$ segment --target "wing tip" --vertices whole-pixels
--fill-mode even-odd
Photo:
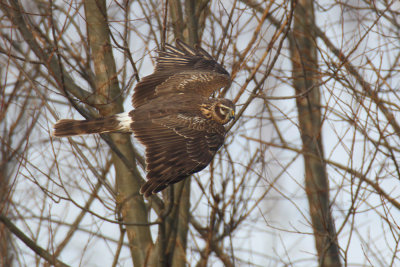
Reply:
[[[149,180],[143,184],[140,189],[139,193],[142,195],[146,198],[148,198],[155,194],[159,192],[168,186],[169,185],[163,184],[158,184],[151,180]]]

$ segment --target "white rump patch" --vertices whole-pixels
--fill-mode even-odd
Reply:
[[[128,131],[131,130],[131,123],[133,122],[131,116],[130,118],[129,112],[123,112],[125,113],[116,114],[115,116],[119,123],[120,130],[124,130]]]

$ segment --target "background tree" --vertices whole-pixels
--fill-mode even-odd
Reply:
[[[395,266],[399,264],[399,186],[399,70],[400,48],[398,44],[400,19],[397,1],[350,2],[296,1],[180,1],[176,0],[160,1],[27,1],[5,0],[0,2],[1,17],[0,40],[1,113],[0,210],[0,265],[30,266],[34,265],[87,266],[237,266],[246,265]],[[199,44],[225,66],[234,80],[231,87],[222,89],[215,94],[234,100],[238,104],[237,119],[232,125],[224,146],[207,169],[147,200],[138,193],[145,176],[142,146],[128,134],[110,134],[59,139],[51,137],[51,126],[57,119],[105,116],[131,109],[130,99],[135,83],[153,71],[155,48],[162,49],[165,42],[173,43],[177,37],[191,44]]]

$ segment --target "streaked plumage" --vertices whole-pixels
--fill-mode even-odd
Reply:
[[[117,114],[109,117],[83,121],[69,120],[60,120],[54,126],[54,135],[58,137],[107,132],[133,132],[135,137],[146,147],[147,181],[139,191],[147,197],[162,190],[169,185],[178,182],[192,174],[205,168],[210,162],[224,141],[226,131],[223,125],[227,123],[233,118],[235,107],[230,100],[210,97],[215,90],[230,84],[230,77],[226,70],[220,65],[205,51],[199,47],[193,48],[178,40],[176,46],[166,45],[167,51],[160,51],[154,73],[142,79],[135,87],[132,102],[135,109],[127,113]]]

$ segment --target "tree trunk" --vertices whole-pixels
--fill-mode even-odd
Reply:
[[[160,254],[160,265],[179,267],[183,267],[187,265],[186,248],[187,250],[187,237],[189,228],[190,192],[190,177],[183,181],[173,186],[173,191],[170,187],[164,194],[164,197],[166,205],[164,210],[165,216],[162,216],[162,223],[160,226],[159,240]],[[171,0],[169,3],[169,9],[170,19],[175,37],[183,40],[192,46],[198,43],[199,38],[197,18],[196,15],[198,12],[195,0],[186,0],[184,3],[184,14],[179,0]]]
[[[321,112],[320,108],[319,73],[317,58],[317,49],[316,40],[312,30],[314,22],[314,9],[312,0],[301,0],[297,2],[294,14],[293,39],[290,43],[290,47],[293,70],[293,85],[296,91],[296,94],[301,96],[296,98],[304,156],[305,172],[305,186],[309,204],[310,214],[320,266],[341,266],[336,233],[333,220],[330,209],[329,187],[322,143],[322,127]]]
[[[9,184],[7,172],[7,161],[10,159],[7,159],[6,151],[1,151],[0,165],[0,210],[2,214],[8,214],[9,212],[10,201],[9,188]],[[10,232],[5,225],[0,223],[0,266],[12,266],[13,260],[13,256],[12,258],[13,253],[11,245],[11,236]]]
[[[145,225],[147,222],[147,212],[143,197],[139,194],[140,184],[140,175],[136,167],[135,155],[131,140],[131,136],[127,134],[110,134],[111,138],[115,145],[125,158],[131,163],[130,166],[126,166],[120,157],[114,153],[112,155],[116,176],[116,184],[118,196],[117,203],[122,214],[122,218],[126,228],[133,262],[135,266],[149,266],[147,261],[153,252],[153,243],[151,238],[149,226]],[[85,10],[91,54],[93,59],[96,77],[96,93],[99,98],[99,110],[102,116],[118,113],[123,111],[121,95],[120,89],[118,83],[115,63],[112,52],[110,40],[110,32],[107,18],[106,1],[88,0],[84,2]],[[133,224],[145,224],[137,226]]]

